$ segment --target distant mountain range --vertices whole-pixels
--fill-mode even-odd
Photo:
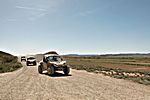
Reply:
[[[61,56],[67,56],[80,57],[95,57],[93,56],[98,57],[113,57],[111,56],[116,57],[150,57],[150,53],[122,53],[118,54],[100,54],[102,55],[98,54],[66,54]],[[39,57],[39,55],[41,59],[43,55],[48,54],[57,54],[57,52],[53,51],[49,51],[51,52],[47,52],[43,54],[36,54],[38,55],[35,55]]]
[[[100,56],[97,54],[65,54],[67,55],[63,55],[66,56]]]
[[[85,57],[92,56],[150,56],[150,53],[127,53],[123,54],[101,54],[103,55],[95,54],[67,54],[63,56],[84,56],[82,57],[87,56]]]

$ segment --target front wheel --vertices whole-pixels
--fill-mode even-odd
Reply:
[[[35,61],[34,63],[35,67],[37,64]]]
[[[69,74],[70,70],[71,69],[67,66],[65,66],[63,70],[64,74],[67,75]]]
[[[49,66],[47,70],[49,75],[53,75],[55,72],[54,66],[50,66],[50,68]]]
[[[26,65],[29,66],[28,62],[27,61]]]
[[[42,68],[40,64],[38,67],[38,71],[41,75],[42,73]]]

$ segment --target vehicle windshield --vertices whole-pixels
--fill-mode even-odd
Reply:
[[[36,58],[33,57],[29,57],[31,58],[27,58],[27,60],[34,60]]]
[[[59,56],[50,56],[46,58],[48,59],[46,60],[54,62],[56,61],[57,63],[57,61],[60,62],[62,61],[62,58]]]

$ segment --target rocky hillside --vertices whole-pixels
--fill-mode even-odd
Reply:
[[[8,53],[1,51],[0,52],[0,73],[9,72],[13,71],[21,67],[23,66],[18,62],[18,57],[12,55]]]

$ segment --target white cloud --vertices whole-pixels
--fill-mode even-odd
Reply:
[[[31,20],[29,21],[34,21],[38,19],[47,15],[48,13],[48,9],[41,8],[37,7],[39,8],[36,7],[32,7],[22,6],[16,6],[15,8],[23,10],[24,10],[26,11],[20,13],[25,13],[23,14],[29,16],[25,19]]]
[[[88,15],[84,12],[80,12],[79,15],[82,16],[86,16]]]
[[[8,18],[7,21],[14,22],[18,20],[14,18]]]
[[[84,11],[77,14],[80,16],[87,16],[93,14],[98,10],[96,9],[92,10]]]
[[[19,13],[20,18],[24,20],[25,19],[32,21],[39,20],[37,19],[42,18],[48,15],[49,14],[51,14],[55,13],[59,10],[61,5],[63,4],[64,0],[18,0],[18,4],[15,7],[16,10],[17,8],[17,14]]]
[[[39,15],[32,16],[28,18],[30,21],[34,21],[38,19],[47,15],[49,13],[40,13],[42,14],[37,14]]]
[[[83,12],[80,12],[79,15],[81,16],[85,16],[89,15],[93,13],[93,11],[87,11]]]
[[[43,11],[47,11],[47,9],[39,8],[28,7],[22,6],[17,6],[15,7],[19,9],[30,10]]]

